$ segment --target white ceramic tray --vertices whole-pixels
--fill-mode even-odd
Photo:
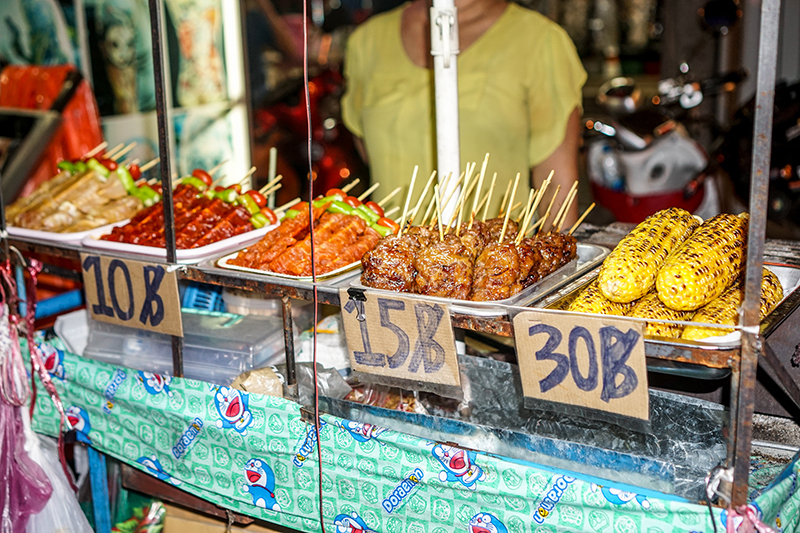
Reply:
[[[258,241],[269,231],[278,225],[271,225],[222,240],[202,247],[189,249],[177,249],[176,254],[177,263],[194,264],[219,255],[234,249],[245,247]],[[162,259],[166,259],[166,250],[163,248],[146,246],[102,240],[101,236],[110,233],[106,230],[97,229],[82,239],[81,244],[89,248],[115,252],[127,253]]]
[[[289,279],[299,281],[313,281],[312,276],[296,276],[239,266],[230,262],[238,255],[239,251],[233,253],[221,258],[217,262],[217,266],[223,269],[269,276],[284,279]],[[360,260],[325,274],[318,274],[316,277],[317,281],[328,280],[350,272],[361,266]]]
[[[49,241],[59,243],[78,243],[88,236],[99,231],[107,233],[115,227],[124,225],[128,223],[129,219],[120,221],[81,232],[71,233],[63,233],[29,229],[12,226],[7,226],[8,232],[11,236]]]
[[[577,243],[577,258],[537,282],[514,295],[506,299],[496,301],[476,302],[429,296],[410,293],[398,293],[386,290],[370,288],[361,284],[360,277],[352,282],[351,286],[361,288],[366,290],[391,294],[401,294],[406,297],[438,302],[448,305],[452,313],[468,314],[485,317],[502,316],[508,313],[506,306],[528,306],[543,298],[573,280],[578,278],[591,270],[601,263],[610,252],[608,248],[592,244]]]

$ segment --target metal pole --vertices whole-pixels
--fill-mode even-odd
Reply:
[[[153,62],[157,118],[161,179],[163,194],[162,200],[163,204],[165,231],[166,258],[168,263],[176,263],[176,241],[174,221],[175,221],[171,177],[168,115],[165,90],[165,72],[161,31],[162,11],[162,5],[161,0],[149,0]],[[173,376],[178,377],[183,377],[183,343],[181,337],[172,337],[173,357]]]
[[[447,198],[454,187],[456,179],[460,173],[459,114],[457,68],[457,57],[459,50],[457,10],[454,6],[454,0],[433,0],[433,6],[430,11],[431,51],[434,67],[437,161],[438,174],[441,180],[452,173],[454,179],[449,180],[446,191],[440,191],[443,198]],[[452,194],[447,205],[441,205],[444,221],[449,220],[456,207],[458,194]]]
[[[293,333],[293,321],[291,299],[287,296],[282,296],[282,306],[283,326],[285,346],[286,372],[286,384],[287,396],[291,399],[297,400],[298,388],[296,378],[295,357]]]
[[[768,194],[768,187],[772,138],[774,90],[776,75],[780,4],[780,0],[762,0],[755,119],[753,137],[750,200],[750,213],[745,291],[741,320],[742,327],[741,367],[735,412],[736,424],[734,459],[734,484],[732,494],[732,506],[739,506],[747,503],[755,387],[759,353],[763,351],[764,339],[759,335],[760,313],[760,301]]]

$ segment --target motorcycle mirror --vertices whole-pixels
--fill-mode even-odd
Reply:
[[[703,22],[707,28],[714,32],[726,33],[729,28],[734,25],[741,16],[741,11],[738,6],[738,3],[734,0],[709,0],[704,7],[699,10],[699,14]]]
[[[597,103],[604,108],[611,114],[615,116],[629,115],[637,110],[641,103],[641,92],[636,85],[634,79],[625,77],[617,77],[604,83],[600,88],[597,99]]]

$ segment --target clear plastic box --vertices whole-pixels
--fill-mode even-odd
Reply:
[[[189,378],[228,386],[241,372],[285,362],[282,322],[281,317],[264,317],[242,316],[232,314],[184,309],[182,314],[184,333],[184,376]],[[172,352],[170,336],[96,321],[89,318],[89,339],[84,353],[85,357],[112,364],[165,375],[172,375]]]

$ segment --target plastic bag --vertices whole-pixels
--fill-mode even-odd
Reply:
[[[52,486],[52,495],[42,511],[37,514],[31,516],[26,529],[27,533],[92,533],[92,530],[65,475],[58,457],[57,441],[49,438],[37,436],[34,432],[26,428],[30,458],[41,466]]]
[[[47,476],[40,466],[29,457],[25,450],[25,435],[21,418],[22,409],[0,401],[0,481],[0,512],[2,516],[0,523],[0,533],[17,533],[25,530],[30,516],[41,511],[45,506],[52,492],[51,486]]]

